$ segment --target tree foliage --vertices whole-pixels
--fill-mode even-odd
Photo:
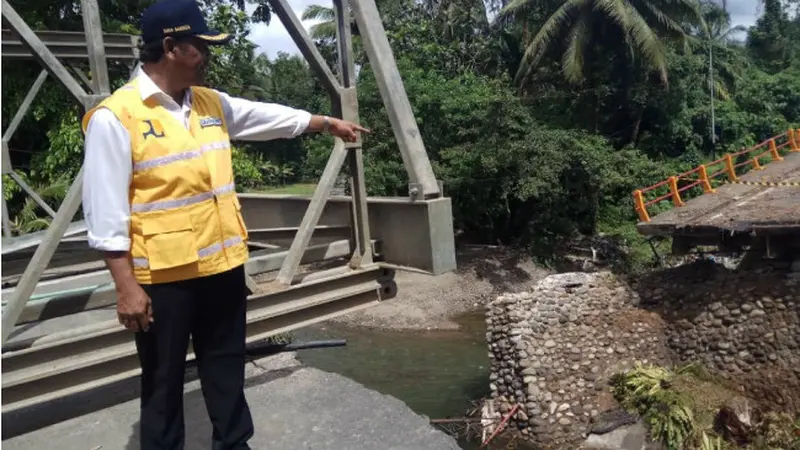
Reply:
[[[561,240],[604,232],[635,240],[631,191],[725,152],[753,144],[800,123],[800,18],[795,1],[765,0],[760,18],[748,31],[733,23],[723,4],[710,0],[549,0],[542,2],[495,0],[487,3],[470,0],[379,0],[378,7],[431,162],[454,206],[455,223],[460,237],[472,242],[528,245],[545,255]],[[273,59],[257,54],[248,34],[254,23],[272,18],[265,2],[247,2],[257,13],[246,15],[243,1],[206,0],[202,2],[213,25],[237,35],[232,45],[214,50],[210,84],[235,96],[290,105],[317,113],[331,113],[331,102],[301,56],[282,54]],[[12,160],[28,181],[43,188],[77,172],[82,156],[82,138],[76,123],[82,111],[59,85],[48,81],[32,111],[12,140]],[[367,185],[371,195],[407,195],[408,179],[371,64],[365,54],[357,24],[350,18],[354,39],[360,119],[373,132],[364,138]],[[311,135],[292,140],[237,145],[233,152],[237,184],[244,190],[296,182],[315,182],[325,165],[333,142],[328,137]],[[81,29],[79,1],[37,0],[15,5],[34,28]],[[5,127],[40,69],[36,64],[3,62],[3,122]],[[152,1],[121,2],[102,0],[104,30],[136,33],[138,12]],[[335,18],[331,9],[313,4],[302,15],[322,21],[310,33],[336,74]],[[30,211],[19,191],[4,182],[4,195],[12,201],[12,215]],[[111,66],[116,86],[127,78],[127,67]],[[714,101],[714,127],[711,118],[712,94]]]
[[[641,57],[646,68],[657,73],[663,83],[667,84],[667,39],[685,39],[683,24],[689,21],[699,21],[699,10],[695,1],[691,0],[670,1],[666,0],[566,0],[556,4],[553,11],[546,11],[547,17],[527,44],[523,62],[516,75],[517,82],[525,82],[548,51],[557,53],[561,61],[561,69],[567,80],[576,83],[583,80],[586,60],[592,57],[597,45],[613,45],[618,57],[631,59],[634,52]],[[529,19],[535,2],[528,0],[513,0],[500,14],[521,13],[523,22]]]
[[[788,14],[785,8],[786,5],[779,0],[764,0],[764,13],[758,20],[753,28],[749,31],[747,44],[752,58],[768,71],[774,73],[785,69],[791,65],[794,47],[791,37],[796,36],[796,32],[791,30],[792,25],[789,20]]]

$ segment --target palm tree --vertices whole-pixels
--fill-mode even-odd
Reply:
[[[702,22],[687,28],[690,46],[694,49],[695,54],[705,54],[708,58],[709,69],[706,83],[710,84],[710,88],[714,97],[721,100],[726,100],[730,97],[729,92],[744,67],[748,66],[748,59],[743,56],[741,42],[736,39],[734,34],[747,31],[746,27],[739,25],[732,27],[730,15],[721,6],[711,2],[703,2],[701,6]]]
[[[312,38],[318,40],[335,40],[337,31],[337,27],[334,8],[313,4],[306,7],[301,16],[301,20],[315,20],[320,22],[311,26],[309,33]]]
[[[658,73],[663,83],[667,84],[667,51],[660,37],[664,36],[685,39],[684,26],[685,22],[700,22],[700,16],[696,0],[560,0],[561,4],[550,16],[527,45],[524,56],[515,77],[515,83],[522,85],[539,64],[548,50],[562,43],[566,48],[561,59],[561,68],[568,81],[578,83],[584,79],[584,63],[589,45],[601,38],[597,20],[603,25],[610,25],[619,31],[629,52],[641,55],[646,67]],[[515,14],[525,15],[524,11],[534,9],[535,0],[514,0],[500,11],[499,17]]]
[[[702,2],[701,7],[701,12],[703,21],[702,24],[703,29],[701,34],[711,41],[725,45],[730,44],[734,44],[738,42],[733,36],[736,33],[747,32],[747,27],[740,25],[731,27],[732,24],[730,14],[725,10],[724,6],[718,5],[712,2]]]
[[[721,6],[705,1],[702,5],[703,31],[702,35],[708,48],[708,59],[709,69],[707,79],[710,92],[710,111],[711,115],[710,126],[710,131],[712,146],[712,157],[715,157],[716,135],[715,112],[714,101],[716,96],[725,101],[730,98],[728,86],[732,84],[734,79],[738,78],[738,73],[742,66],[731,64],[731,55],[726,45],[733,42],[732,34],[745,31],[748,29],[740,24],[731,28],[731,19],[724,2]],[[727,83],[715,75],[714,64],[714,58],[715,48],[718,54],[722,53],[728,57],[717,61],[720,71]]]
[[[312,39],[318,40],[330,44],[337,44],[337,30],[338,26],[336,16],[336,12],[334,8],[313,4],[306,7],[301,16],[301,20],[314,20],[319,22],[310,27],[309,32]],[[362,44],[360,38],[356,21],[354,15],[351,8],[349,22],[351,33],[352,50],[353,60],[358,67],[366,61],[366,55]],[[338,68],[333,72],[338,74]]]

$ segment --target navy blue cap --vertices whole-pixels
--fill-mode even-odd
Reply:
[[[142,15],[141,21],[142,39],[145,44],[159,42],[167,37],[176,37],[195,36],[206,41],[210,44],[224,44],[231,41],[232,35],[209,29],[199,6],[195,0],[161,0],[146,9]]]

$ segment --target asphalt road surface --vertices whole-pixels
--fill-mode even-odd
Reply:
[[[368,389],[350,379],[302,365],[289,353],[265,358],[249,364],[246,392],[256,426],[255,436],[250,442],[251,448],[262,450],[458,450],[459,446],[454,439],[430,426],[427,418],[417,415],[401,401]],[[113,393],[95,393],[93,398],[43,407],[39,410],[15,415],[3,415],[3,449],[8,450],[56,449],[63,450],[138,450],[138,400],[135,392],[137,382],[115,387]],[[187,382],[185,395],[186,450],[211,449],[211,431],[198,381]],[[47,426],[41,425],[64,414],[78,412],[90,403],[109,399],[97,398],[109,395],[127,397],[126,401]],[[38,429],[25,432],[25,426]]]

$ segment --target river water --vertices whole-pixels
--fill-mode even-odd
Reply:
[[[327,324],[308,327],[293,333],[295,342],[325,339],[347,339],[347,347],[298,351],[298,358],[308,365],[345,376],[369,388],[402,400],[413,410],[432,419],[463,417],[474,401],[489,395],[489,362],[485,337],[486,328],[482,313],[474,313],[458,318],[461,329],[457,331],[407,331],[375,330]],[[463,449],[477,449],[479,442],[460,440]]]

